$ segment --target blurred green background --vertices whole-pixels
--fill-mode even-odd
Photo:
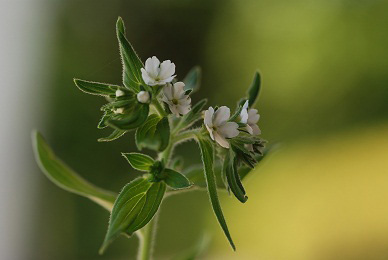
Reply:
[[[232,252],[213,215],[205,192],[193,192],[166,199],[162,206],[156,244],[155,259],[171,259],[193,244],[207,231],[212,237],[212,243],[204,259],[388,259],[388,55],[387,47],[388,1],[368,0],[293,1],[217,0],[113,1],[69,0],[46,4],[42,13],[50,13],[50,22],[43,34],[44,52],[33,61],[39,64],[43,59],[51,74],[40,82],[27,87],[46,93],[42,96],[33,96],[34,102],[42,107],[44,119],[37,125],[61,158],[87,179],[99,186],[116,191],[136,176],[119,153],[136,150],[132,134],[111,143],[97,143],[97,139],[109,133],[96,128],[100,115],[99,108],[105,100],[81,93],[72,82],[73,77],[89,80],[121,84],[121,67],[115,33],[115,23],[118,16],[122,16],[127,26],[127,34],[142,60],[154,55],[162,60],[171,59],[177,66],[178,78],[182,79],[193,65],[203,66],[202,90],[193,96],[194,101],[208,96],[210,105],[227,105],[233,107],[244,94],[258,68],[263,76],[262,92],[257,107],[261,116],[259,124],[265,139],[272,143],[280,143],[280,148],[259,166],[246,183],[249,199],[244,206],[225,194],[220,197],[230,229],[237,246],[237,253]],[[62,191],[51,183],[33,165],[34,177],[38,180],[34,211],[29,214],[32,231],[26,234],[29,241],[25,259],[134,259],[138,239],[119,238],[102,257],[97,252],[107,228],[108,213],[90,201]],[[198,161],[200,155],[193,157],[194,143],[179,148],[178,152],[189,157],[186,164]]]

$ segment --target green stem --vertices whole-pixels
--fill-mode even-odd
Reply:
[[[137,259],[140,260],[148,260],[152,259],[153,247],[153,246],[156,230],[155,230],[158,218],[158,213],[156,213],[154,217],[142,230],[141,235],[139,235],[139,244],[138,255]]]
[[[152,104],[160,116],[163,117],[167,116],[167,114],[163,107],[157,99],[156,99],[154,100],[153,100]]]

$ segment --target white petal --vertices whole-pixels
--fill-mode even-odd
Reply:
[[[177,108],[179,112],[179,114],[184,115],[188,113],[191,109],[190,105],[177,105]]]
[[[173,114],[179,117],[180,116],[177,106],[172,103],[168,103],[170,110]]]
[[[213,119],[214,109],[211,107],[209,107],[208,110],[205,111],[204,119],[204,123],[206,126],[212,128],[213,126],[212,117]],[[209,132],[210,132],[209,128],[208,127]]]
[[[209,133],[212,140],[214,140],[213,130],[208,126],[205,124],[206,127]]]
[[[160,62],[157,57],[153,56],[152,58],[148,58],[145,63],[145,69],[150,77],[156,79],[159,73],[160,69],[159,70]]]
[[[168,78],[172,77],[175,72],[175,64],[170,61],[171,60],[166,60],[161,63],[160,66],[159,78],[162,80],[168,79]]]
[[[183,98],[179,99],[178,102],[179,105],[186,105],[186,106],[191,104],[191,99],[190,97],[186,95],[187,96],[183,96]]]
[[[225,148],[229,148],[229,143],[226,139],[216,132],[214,132],[214,135],[215,141],[223,147]]]
[[[247,124],[246,127],[246,131],[247,129],[248,133],[252,135],[253,134],[253,130],[251,126]]]
[[[141,68],[142,76],[143,79],[146,84],[151,86],[154,85],[155,85],[155,83],[154,79],[150,78],[147,72],[144,68]]]
[[[238,128],[238,124],[235,122],[226,122],[224,125],[220,126],[217,130],[218,133],[224,137],[228,138],[232,138],[237,136],[239,133]]]
[[[247,123],[251,125],[251,124],[255,124],[259,121],[260,115],[258,114],[258,110],[256,109],[249,109],[248,114],[248,119]]]
[[[261,134],[261,130],[259,129],[258,125],[254,124],[253,125],[249,125],[252,127],[253,133],[251,134],[256,135],[260,135]]]
[[[177,76],[175,75],[172,76],[166,79],[160,79],[160,80],[159,83],[160,81],[159,85],[163,85],[167,83],[169,83]]]
[[[249,101],[247,100],[244,104],[240,114],[240,122],[246,124],[248,119],[248,112],[247,108],[248,108]]]
[[[185,84],[182,82],[176,82],[174,85],[174,98],[179,99],[183,96],[184,96],[185,91],[184,90]]]
[[[168,85],[164,86],[163,91],[164,96],[168,99],[166,100],[172,100],[173,98],[173,88],[171,84],[166,84]]]
[[[230,115],[230,110],[229,108],[225,106],[222,106],[215,112],[213,122],[215,126],[219,126],[223,124],[229,119]]]

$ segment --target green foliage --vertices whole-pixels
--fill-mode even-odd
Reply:
[[[144,67],[142,62],[136,53],[132,46],[126,38],[125,33],[125,27],[122,19],[119,17],[116,24],[116,31],[120,49],[120,53],[123,65],[123,82],[124,86],[136,92],[136,93],[141,90],[140,86],[146,86],[142,78],[140,69]]]
[[[150,171],[152,166],[155,162],[155,160],[149,156],[144,154],[138,153],[132,152],[134,153],[122,153],[122,154],[127,160],[132,167],[137,170],[142,171],[148,172]]]
[[[178,123],[175,129],[175,132],[189,128],[191,126],[197,121],[201,119],[201,114],[205,105],[206,105],[207,101],[207,99],[203,99],[193,106],[189,113],[188,113],[181,118]]]
[[[146,148],[158,151],[162,151],[168,146],[170,139],[170,129],[169,122],[167,117],[162,118],[156,114],[151,114],[143,125],[138,128],[136,132],[136,144],[139,150]]]
[[[98,142],[106,142],[113,141],[119,138],[124,135],[127,131],[123,130],[114,129],[112,133],[108,136],[104,138],[100,138],[99,137]]]
[[[174,189],[181,189],[188,188],[193,185],[192,184],[185,176],[178,172],[174,170],[170,169],[166,169],[162,172],[162,176],[161,177],[166,184],[170,187]]]
[[[65,190],[88,198],[110,211],[116,196],[113,192],[107,191],[97,187],[85,180],[66,165],[59,159],[56,156],[44,139],[42,135],[37,132],[32,132],[32,138],[33,148],[36,160],[40,168],[46,176],[49,179],[58,186]]]
[[[237,159],[233,150],[234,149],[229,149],[224,159],[223,168],[222,167],[223,174],[226,178],[228,187],[227,188],[231,190],[235,196],[240,202],[244,203],[246,202],[248,198],[246,194],[245,190],[241,182],[237,167]]]
[[[249,106],[250,107],[252,107],[257,99],[260,91],[261,85],[261,77],[259,72],[256,72],[252,83],[247,93],[248,94]]]
[[[223,230],[231,246],[234,251],[236,249],[228,229],[219,201],[217,193],[217,188],[216,179],[214,173],[214,150],[212,142],[207,138],[199,134],[198,133],[197,137],[201,152],[201,159],[202,159],[207,186],[208,191],[213,210],[221,227]]]
[[[107,233],[102,246],[99,252],[102,254],[106,249],[109,244],[121,234],[125,234],[130,236],[135,232],[145,226],[153,217],[157,211],[160,205],[166,190],[166,185],[162,182],[150,182],[148,179],[140,177],[127,184],[120,193],[115,202],[111,214]]]
[[[108,97],[115,97],[115,93],[118,89],[122,90],[123,89],[119,86],[108,84],[89,81],[87,81],[79,79],[74,79],[74,82],[77,87],[82,91],[86,93],[94,95],[98,95]]]
[[[183,81],[185,84],[185,90],[190,90],[193,92],[195,92],[199,90],[201,82],[201,69],[199,66],[195,66],[190,70],[186,76]]]

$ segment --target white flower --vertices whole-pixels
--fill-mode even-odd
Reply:
[[[182,82],[177,82],[173,85],[171,84],[167,84],[163,89],[163,95],[162,100],[166,103],[167,103],[169,107],[171,112],[177,116],[187,114],[191,109],[191,98],[187,95],[185,95],[184,86],[186,85]]]
[[[116,97],[120,97],[125,95],[125,92],[119,89],[117,89],[115,93]]]
[[[246,102],[244,104],[240,114],[240,122],[246,124],[248,119],[248,108],[249,102],[247,99]]]
[[[137,100],[141,103],[148,103],[150,100],[150,96],[149,92],[145,91],[140,91],[137,95]]]
[[[174,76],[175,70],[175,64],[170,61],[171,60],[166,60],[161,63],[160,62],[154,55],[152,58],[148,58],[145,63],[145,68],[141,68],[142,76],[143,79],[146,84],[151,86],[162,85],[163,85],[170,82],[174,79],[175,75]]]
[[[210,134],[211,138],[221,145],[222,147],[226,148],[230,147],[229,143],[225,138],[231,138],[236,137],[239,133],[238,128],[238,124],[235,122],[227,122],[230,117],[230,109],[225,106],[221,106],[215,113],[212,107],[205,111],[204,122],[205,125]]]
[[[247,118],[245,122],[243,122],[243,118],[241,115],[241,122],[247,124],[246,126],[246,130],[252,135],[260,135],[261,133],[261,131],[258,126],[257,123],[259,120],[260,116],[257,109],[251,109],[247,110]]]

